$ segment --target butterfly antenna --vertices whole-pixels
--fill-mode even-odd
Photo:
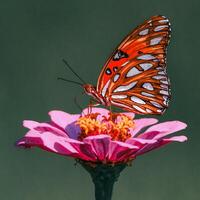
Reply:
[[[67,67],[76,75],[83,84],[86,84],[86,82],[77,74],[69,64],[65,59],[62,59],[62,60]]]
[[[70,82],[81,86],[84,84],[74,81],[70,80],[60,77],[58,77],[57,80],[61,80],[66,82]]]

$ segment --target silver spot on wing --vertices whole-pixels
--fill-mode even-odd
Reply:
[[[148,90],[152,90],[150,91],[154,90],[154,89],[151,83],[144,83],[142,87]]]
[[[138,106],[134,105],[133,104],[133,108],[134,108],[140,112],[145,113],[145,110],[144,110]]]
[[[154,30],[155,32],[156,30],[156,32],[161,30],[169,26],[167,25],[160,25],[162,26],[157,26]]]
[[[123,99],[127,98],[127,95],[112,95],[111,97],[114,99]]]
[[[131,100],[136,103],[141,104],[146,104],[145,101],[144,101],[141,99],[135,96],[131,96]]]
[[[150,40],[150,45],[154,45],[159,44],[163,37],[156,37],[158,38],[154,38]]]
[[[140,63],[139,65],[145,70],[146,70],[150,69],[153,65],[154,64],[148,63]]]
[[[110,79],[105,85],[103,88],[101,93],[104,98],[105,95],[110,82]]]
[[[151,60],[156,58],[150,54],[143,54],[145,55],[138,56],[137,59],[142,60]]]
[[[115,83],[119,78],[121,76],[118,74],[116,74],[113,79]]]
[[[141,71],[139,71],[136,67],[132,67],[128,72],[126,75],[126,77],[131,77],[141,73]]]
[[[131,89],[135,86],[137,82],[132,82],[129,84],[124,86],[120,86],[116,88],[113,92],[120,92],[127,91]]]
[[[149,29],[145,29],[141,31],[140,30],[139,35],[147,35],[149,31]]]

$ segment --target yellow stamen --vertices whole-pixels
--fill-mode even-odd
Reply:
[[[79,125],[81,129],[81,133],[80,134],[79,139],[82,140],[86,137],[91,136],[102,134],[106,134],[111,136],[112,140],[122,141],[126,141],[127,139],[131,137],[130,131],[131,130],[129,129],[134,127],[134,122],[132,118],[126,115],[113,113],[110,113],[108,117],[103,116],[103,120],[101,121],[97,120],[97,115],[98,117],[99,113],[93,113],[86,115],[79,118],[77,122]]]

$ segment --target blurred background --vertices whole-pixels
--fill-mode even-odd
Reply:
[[[200,173],[199,144],[200,136],[199,132],[200,126],[199,120],[200,86],[200,66],[199,62],[200,28],[199,24],[200,18],[200,1],[196,0],[185,1],[177,0],[148,0],[144,1],[128,0],[75,1],[63,0],[58,1],[30,0],[0,0],[0,55],[1,59],[0,88],[0,163],[0,199],[5,200],[74,200],[79,199],[83,200],[94,199],[94,192],[92,183],[88,174],[79,165],[75,167],[74,160],[37,149],[24,150],[15,148],[14,142],[25,134],[26,130],[22,126],[22,119],[32,119],[38,121],[48,121],[47,111],[57,109],[72,113],[80,112],[74,102],[75,95],[83,108],[88,104],[88,96],[81,95],[82,87],[56,80],[60,76],[74,80],[78,80],[70,71],[65,69],[62,59],[67,59],[74,69],[89,83],[95,84],[102,67],[109,55],[120,41],[134,28],[152,15],[160,14],[169,17],[172,25],[172,37],[168,52],[168,72],[172,85],[172,100],[169,108],[163,116],[157,117],[160,121],[177,119],[187,123],[189,128],[181,133],[190,137],[188,142],[181,144],[172,144],[164,148],[139,157],[133,164],[124,171],[115,186],[113,200],[132,199],[142,200],[146,199],[151,200],[198,200],[200,195]]]

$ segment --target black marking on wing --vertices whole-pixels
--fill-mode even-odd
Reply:
[[[120,50],[117,50],[113,57],[113,60],[116,61],[117,61],[123,58],[128,58],[128,54]]]

